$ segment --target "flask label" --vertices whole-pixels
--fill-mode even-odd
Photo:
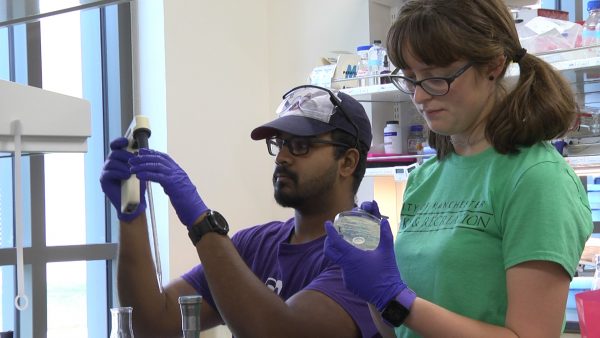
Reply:
[[[393,132],[384,132],[384,136],[396,136],[399,134],[395,131],[391,131]]]

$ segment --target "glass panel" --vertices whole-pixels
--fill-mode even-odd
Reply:
[[[8,30],[7,28],[2,28],[4,29],[0,29],[0,79],[6,80],[10,80],[9,56]]]
[[[14,279],[15,281],[15,270],[14,266],[0,266],[0,290],[2,295],[0,307],[0,331],[15,331],[15,309],[13,301],[16,294]]]
[[[84,154],[46,154],[45,159],[45,192],[46,214],[46,245],[51,246],[62,245],[85,244],[86,240],[85,213],[84,168]]]
[[[93,283],[87,284],[87,266],[85,261],[77,261],[75,262],[68,262],[50,263],[46,264],[47,270],[47,321],[48,325],[47,334],[47,338],[76,338],[88,336],[87,314],[88,310],[88,289],[93,290],[100,290],[101,288]]]
[[[3,175],[0,175],[0,248],[4,248],[13,247],[14,236],[13,231],[13,209],[12,188],[13,184],[11,155],[7,153],[0,153],[0,171]]]
[[[85,222],[84,154],[49,154],[45,156],[46,210],[46,244],[50,246],[55,245],[63,245],[82,244],[86,243]],[[73,12],[43,19],[40,23],[41,33],[42,63],[42,76],[44,89],[78,97],[82,97],[82,82],[80,16],[80,12]],[[51,5],[57,1],[40,1],[41,9]]]

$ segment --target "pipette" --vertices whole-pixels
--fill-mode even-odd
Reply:
[[[129,139],[128,151],[133,152],[141,148],[149,148],[148,140],[151,134],[148,117],[141,115],[136,115],[132,121],[125,135]],[[140,186],[139,179],[133,174],[128,180],[123,181],[121,189],[121,199],[122,197],[121,210],[124,213],[130,213],[137,209],[140,202]],[[158,241],[155,216],[151,183],[146,180],[146,190],[150,215],[151,229],[153,243],[153,247],[157,278],[160,291],[163,292],[162,275],[162,271]]]

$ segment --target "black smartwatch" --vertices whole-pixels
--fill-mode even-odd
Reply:
[[[189,229],[188,235],[195,247],[205,233],[211,232],[215,232],[222,235],[227,235],[229,228],[228,224],[224,217],[219,213],[210,209],[202,221],[196,224],[192,225]]]
[[[410,309],[416,298],[416,294],[410,288],[406,287],[394,298],[386,305],[381,314],[382,317],[387,324],[391,326],[396,327],[401,326],[410,312]]]

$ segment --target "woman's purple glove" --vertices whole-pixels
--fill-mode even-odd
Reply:
[[[118,217],[120,221],[130,222],[140,214],[145,211],[146,207],[145,194],[145,185],[140,181],[140,203],[136,209],[131,213],[121,213],[121,187],[122,181],[126,180],[131,176],[130,169],[128,162],[135,155],[124,149],[128,146],[128,139],[121,137],[114,140],[110,143],[110,147],[111,151],[106,160],[100,177],[100,181],[102,190],[110,201],[112,205],[116,208]]]
[[[160,184],[169,198],[181,222],[189,228],[204,213],[209,210],[198,194],[196,188],[187,175],[169,155],[154,150],[141,148],[137,155],[129,160],[131,167],[131,173],[135,173],[140,179],[156,182]]]
[[[324,246],[325,255],[335,263],[341,266],[345,286],[356,295],[374,305],[381,312],[389,302],[392,299],[407,287],[401,278],[396,262],[393,244],[393,237],[387,219],[382,219],[380,223],[380,242],[376,250],[362,250],[345,241],[341,235],[337,232],[329,220],[325,224],[327,235]]]
[[[372,201],[366,201],[361,203],[360,209],[361,209],[371,214],[380,219],[382,218],[381,214],[379,210],[377,202],[374,200]]]

